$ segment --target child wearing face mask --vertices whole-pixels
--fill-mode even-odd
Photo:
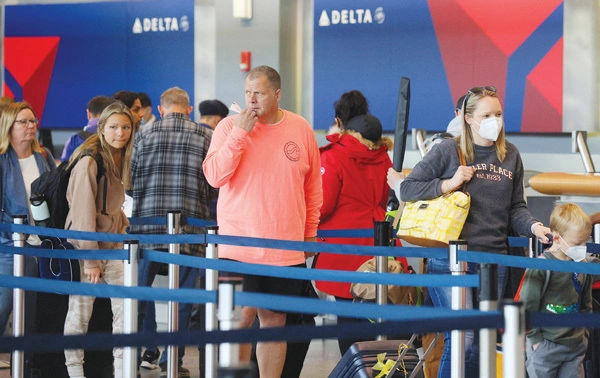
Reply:
[[[526,368],[530,378],[543,377],[585,377],[583,362],[586,353],[588,341],[587,328],[534,328],[527,331],[526,355],[527,353]],[[558,314],[575,313],[592,312],[592,276],[575,272],[562,272],[532,269],[527,269],[521,291],[521,298],[527,311]],[[552,231],[553,243],[540,257],[552,260],[586,261],[586,245],[592,229],[590,218],[577,204],[565,203],[556,205],[551,215],[549,227]]]

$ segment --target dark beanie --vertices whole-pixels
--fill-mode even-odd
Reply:
[[[202,116],[214,115],[218,115],[224,118],[228,116],[229,110],[225,104],[220,101],[215,99],[216,100],[210,100],[202,101],[199,105],[199,111]]]
[[[382,134],[382,127],[381,123],[378,118],[369,114],[365,115],[360,115],[353,118],[348,121],[348,123],[343,127],[348,130],[353,130],[360,133],[363,137],[373,142],[377,142],[381,140]]]

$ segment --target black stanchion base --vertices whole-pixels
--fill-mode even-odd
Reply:
[[[227,368],[223,367],[219,367],[217,370],[217,377],[222,378],[258,378],[258,373],[255,365],[254,364],[242,367],[231,367]]]

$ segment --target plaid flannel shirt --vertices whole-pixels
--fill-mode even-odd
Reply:
[[[133,217],[163,217],[171,210],[180,210],[183,216],[204,219],[209,219],[209,202],[215,191],[208,183],[203,173],[202,164],[209,148],[212,135],[212,131],[194,122],[186,115],[179,113],[172,113],[150,125],[141,127],[135,138],[131,167],[133,183]],[[131,226],[131,234],[166,234],[166,226],[145,225],[143,226]],[[204,246],[197,244],[183,244],[180,249],[181,253],[199,256],[204,256]],[[196,227],[182,226],[183,233],[201,233],[204,229]],[[152,249],[169,248],[167,244],[151,244],[143,247]]]

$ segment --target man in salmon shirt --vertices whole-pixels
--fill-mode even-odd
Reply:
[[[246,108],[238,115],[228,117],[221,121],[214,132],[209,150],[203,164],[204,173],[210,185],[220,190],[217,208],[217,217],[220,234],[299,241],[315,241],[323,197],[321,180],[319,151],[313,130],[305,119],[298,115],[278,107],[281,97],[281,80],[277,71],[267,66],[259,66],[249,71],[245,83],[245,96]],[[220,244],[218,257],[244,262],[280,266],[305,267],[305,252],[229,245]],[[286,278],[244,275],[243,291],[301,296],[305,281]],[[281,377],[287,346],[285,342],[260,343],[256,346],[260,377],[266,378]],[[258,308],[257,312],[261,327],[284,327],[287,313]],[[249,328],[253,321],[253,311],[245,311],[240,326]]]

